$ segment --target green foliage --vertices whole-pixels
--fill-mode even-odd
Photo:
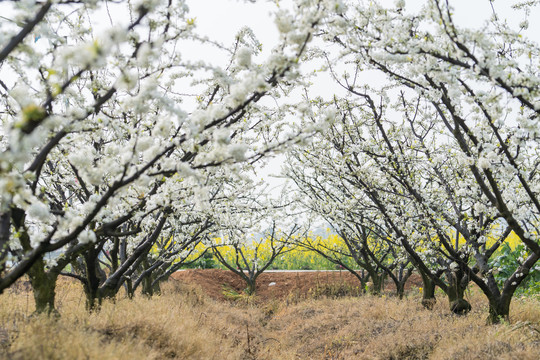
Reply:
[[[498,251],[493,259],[492,265],[494,270],[494,276],[501,287],[507,278],[508,279],[529,254],[528,250],[521,244],[517,245],[513,250],[506,242]],[[525,295],[531,295],[540,294],[540,266],[538,266],[532,268],[530,273],[520,285],[516,291],[516,294]]]

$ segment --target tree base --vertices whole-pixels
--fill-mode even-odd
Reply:
[[[470,304],[467,300],[463,299],[458,299],[451,302],[450,307],[451,312],[458,315],[465,315],[470,312],[472,308]]]
[[[429,298],[427,299],[422,299],[421,303],[425,309],[426,308],[428,310],[432,310],[437,302],[435,298]]]

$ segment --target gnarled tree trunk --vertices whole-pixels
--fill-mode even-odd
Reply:
[[[454,314],[463,315],[467,314],[472,308],[470,304],[464,297],[464,293],[468,283],[468,279],[467,279],[464,274],[460,269],[455,271],[448,271],[446,274],[448,281],[447,295],[449,300],[450,309]]]

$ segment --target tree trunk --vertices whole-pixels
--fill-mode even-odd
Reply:
[[[448,285],[447,294],[449,301],[450,309],[454,314],[463,315],[467,314],[471,310],[471,306],[468,301],[464,299],[464,294],[466,287],[463,283],[464,273],[460,270],[456,271],[448,271],[446,274],[448,281]]]
[[[148,275],[144,277],[141,284],[142,286],[141,290],[142,294],[148,297],[152,297],[154,293],[153,292],[153,288],[151,284],[152,284],[152,279],[151,275]]]
[[[161,294],[160,282],[158,279],[162,274],[163,276],[163,271],[159,267],[149,272],[150,266],[147,260],[142,262],[143,274],[142,284],[142,294],[150,297]]]
[[[492,297],[488,299],[489,301],[489,313],[487,321],[490,324],[497,324],[503,321],[509,321],[509,313],[510,309],[511,297],[502,297],[498,298]]]
[[[435,283],[429,276],[425,274],[421,271],[419,271],[422,278],[423,286],[422,293],[423,297],[421,302],[424,307],[429,310],[432,310],[436,302],[435,291],[436,287]]]
[[[146,276],[145,277],[142,282],[142,294],[151,297],[154,295],[159,295],[161,294],[160,281],[156,281],[157,277],[154,275],[150,274]]]
[[[87,310],[92,311],[97,310],[101,302],[99,294],[99,287],[101,282],[98,276],[97,263],[97,253],[93,249],[83,255],[85,268],[86,282],[85,286],[84,286],[86,298],[87,299],[86,306]]]
[[[35,312],[38,313],[57,314],[55,307],[55,295],[56,281],[58,277],[58,273],[48,273],[45,269],[45,261],[41,255],[30,268],[27,273],[29,277],[33,292],[36,307]],[[29,251],[32,249],[29,236],[24,226],[16,227],[20,232],[20,236],[19,240],[24,251]]]
[[[246,280],[247,288],[246,287],[246,292],[248,295],[252,295],[255,294],[256,290],[256,279],[251,279],[251,278],[248,280]]]
[[[59,274],[54,273],[52,274],[45,271],[45,265],[43,259],[40,259],[36,261],[28,272],[28,275],[32,286],[35,303],[35,312],[38,313],[57,314],[55,307],[55,296],[56,282]]]
[[[129,299],[133,299],[135,290],[133,287],[133,283],[131,279],[126,279],[125,283],[124,284],[127,295]]]
[[[366,284],[366,290],[370,293],[374,295],[378,295],[381,293],[384,282],[384,273],[380,274],[373,268],[369,268],[365,270],[367,270],[369,279],[371,279],[371,283],[370,285],[368,281]]]
[[[395,282],[396,288],[396,294],[400,300],[403,299],[405,290],[405,282],[399,281],[396,284]]]
[[[160,281],[156,281],[152,283],[153,293],[157,295],[161,295],[161,289],[160,285],[161,283]]]
[[[89,311],[94,311],[99,309],[100,301],[98,301],[98,290],[99,284],[89,282],[84,285],[85,294],[86,298],[86,309]]]
[[[403,299],[405,290],[405,285],[412,273],[412,269],[407,269],[403,266],[399,266],[401,267],[397,271],[396,269],[396,274],[391,273],[387,273],[388,276],[390,276],[394,283],[396,287],[396,295],[400,298],[398,299]]]

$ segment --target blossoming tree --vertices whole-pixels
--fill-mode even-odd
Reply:
[[[186,2],[145,1],[110,4],[117,7],[121,16],[113,19],[105,2],[46,2],[14,2],[12,7],[14,23],[1,29],[3,39],[7,39],[0,51],[1,72],[15,74],[1,81],[3,107],[0,168],[0,291],[28,272],[40,311],[51,308],[51,295],[58,272],[77,256],[101,251],[118,236],[132,236],[128,249],[137,249],[133,254],[146,254],[174,214],[175,195],[183,179],[191,179],[195,187],[202,189],[199,172],[206,169],[255,160],[281,146],[296,141],[299,134],[275,135],[272,123],[279,129],[284,118],[278,114],[270,118],[268,107],[257,102],[291,86],[299,73],[298,64],[325,10],[321,1],[304,1],[297,14],[282,12],[278,25],[281,35],[280,44],[268,58],[257,62],[250,57],[259,51],[248,30],[241,32],[230,47],[221,46],[230,61],[226,66],[186,59],[181,50],[190,40],[207,41],[194,33],[194,20],[188,17]],[[60,251],[55,263],[45,264],[44,255]],[[93,22],[105,16],[111,21],[100,25],[100,32],[95,31]],[[288,82],[280,89],[275,88],[285,78]],[[126,267],[138,263],[138,255]],[[260,141],[263,132],[268,142]],[[240,170],[231,165],[229,171]]]
[[[355,112],[363,104],[371,114],[359,118],[372,120],[353,134],[361,141],[360,146],[342,154],[365,169],[357,172],[358,182],[388,220],[395,224],[396,235],[420,269],[428,270],[420,261],[418,250],[410,246],[409,239],[420,236],[422,229],[437,236],[426,236],[431,248],[446,258],[446,269],[458,277],[449,283],[462,283],[458,278],[468,278],[476,283],[488,298],[490,305],[490,321],[495,322],[508,317],[512,295],[540,257],[537,223],[540,208],[537,197],[538,177],[538,82],[536,58],[539,47],[520,33],[527,23],[513,30],[496,15],[480,29],[462,28],[455,24],[449,2],[429,0],[419,13],[407,13],[404,1],[398,1],[394,7],[385,7],[374,1],[352,5],[345,14],[336,18],[324,33],[326,39],[340,49],[338,57],[328,57],[334,79],[350,96],[338,106],[343,117]],[[527,257],[518,265],[501,288],[497,286],[488,261],[510,230],[517,234],[528,251]],[[383,87],[374,92],[362,82],[362,71],[373,71],[384,76]],[[495,243],[486,244],[487,235],[495,224],[504,229]],[[400,222],[404,219],[412,220],[412,215],[421,216],[417,226]],[[347,72],[341,73],[335,62],[352,64]],[[359,151],[368,156],[358,161],[355,157]],[[344,142],[352,132],[346,132],[342,134]],[[461,237],[466,244],[460,246]]]

